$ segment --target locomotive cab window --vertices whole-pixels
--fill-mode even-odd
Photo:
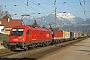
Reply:
[[[24,29],[20,28],[13,28],[12,31],[11,35],[19,36],[23,35]]]
[[[54,34],[54,33],[53,29],[51,33]]]

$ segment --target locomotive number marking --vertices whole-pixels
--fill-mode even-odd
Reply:
[[[33,39],[31,40],[35,40],[37,39]]]
[[[13,39],[16,41],[18,41],[18,39]]]
[[[17,37],[20,38],[22,37]]]

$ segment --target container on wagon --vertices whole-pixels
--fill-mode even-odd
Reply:
[[[63,31],[63,39],[68,40],[70,39],[70,32],[66,31]]]
[[[74,39],[74,32],[70,32],[70,39]]]

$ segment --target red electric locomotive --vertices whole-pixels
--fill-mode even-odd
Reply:
[[[34,27],[27,26],[21,25],[23,26],[15,26],[11,29],[9,37],[9,44],[8,45],[11,50],[20,48],[21,49],[27,49],[31,47],[35,47],[39,45],[43,45],[41,46],[51,44],[52,40],[52,37],[51,30],[49,29],[37,27],[33,28]]]
[[[61,30],[52,30],[52,38],[53,42],[52,40],[53,43],[58,43],[63,42],[63,31]]]

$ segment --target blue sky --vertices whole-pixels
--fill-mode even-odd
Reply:
[[[76,16],[86,19],[84,18],[90,18],[90,0],[56,0],[56,1],[56,3],[54,3],[55,0],[4,0],[0,0],[0,6],[2,6],[3,10],[7,11],[8,10],[11,15],[16,18],[20,17],[21,19],[21,15],[26,14],[30,14],[32,16],[43,16],[49,13],[53,13],[56,6],[57,9],[55,10],[58,12],[69,12]],[[16,16],[13,14],[18,14]],[[80,4],[81,1],[82,7]],[[86,11],[85,13],[84,15],[84,11]],[[27,2],[27,1],[28,1],[28,5]],[[16,5],[18,6],[13,6]],[[37,14],[40,13],[42,14]]]

